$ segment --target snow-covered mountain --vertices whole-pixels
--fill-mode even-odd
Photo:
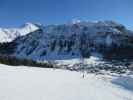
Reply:
[[[6,42],[10,42],[16,38],[20,36],[23,36],[38,29],[38,28],[35,24],[29,23],[27,23],[22,26],[18,28],[0,28],[0,43]]]
[[[40,25],[35,25],[40,28],[39,29],[24,36],[20,37],[13,41],[16,45],[12,54],[12,55],[23,58],[26,58],[38,60],[48,60],[46,59],[55,60],[77,58],[89,57],[92,55],[109,58],[121,58],[125,57],[129,58],[133,58],[133,55],[131,51],[133,50],[133,32],[127,29],[123,25],[113,21],[99,21],[95,22],[81,21],[77,21],[79,22],[70,23],[59,25],[50,25],[46,26]]]
[[[27,58],[43,60],[44,59],[66,59],[73,58],[88,57],[93,54],[97,52],[99,54],[104,54],[107,52],[111,52],[111,54],[113,50],[117,51],[122,47],[123,49],[128,47],[132,47],[133,39],[133,32],[128,30],[122,25],[118,23],[111,21],[101,21],[95,22],[79,21],[81,22],[68,24],[58,25],[40,26],[40,29],[19,39],[16,40],[17,44],[17,48],[15,53],[14,54],[14,55]]]

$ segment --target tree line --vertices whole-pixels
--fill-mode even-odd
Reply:
[[[48,62],[40,62],[29,59],[25,59],[19,58],[12,56],[6,56],[0,55],[0,63],[3,64],[14,66],[19,66],[23,65],[24,66],[35,67],[48,68],[53,68],[54,67],[52,63]]]

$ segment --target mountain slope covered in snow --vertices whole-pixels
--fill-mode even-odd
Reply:
[[[100,56],[104,55],[106,57],[111,58],[120,57],[120,59],[123,53],[123,57],[133,58],[133,54],[128,53],[133,50],[133,32],[127,29],[122,25],[118,23],[111,21],[101,21],[95,22],[79,21],[81,22],[59,25],[39,26],[39,29],[21,38],[17,39],[16,38],[17,47],[15,53],[14,51],[14,55],[18,57],[22,57],[31,59],[44,60],[48,59],[53,60],[66,59],[75,58],[88,57],[93,54],[96,53]]]
[[[127,29],[126,28],[126,27],[121,24],[117,23],[113,21],[101,21],[93,22],[83,21],[79,21],[77,22],[58,25],[50,25],[46,26],[40,25],[35,25],[39,28],[38,29],[28,34],[15,39],[14,41],[8,44],[0,46],[1,47],[0,51],[1,54],[4,54],[1,51],[8,52],[9,50],[14,49],[11,55],[22,58],[37,60],[59,60],[63,59],[82,58],[88,58],[93,55],[105,58],[112,58],[110,59],[117,58],[121,59],[129,58],[133,59],[132,49],[133,51],[133,32]]]
[[[34,31],[38,29],[39,28],[35,25],[31,23],[27,23],[22,26],[18,28],[0,28],[0,43],[6,42],[10,42],[14,40],[14,39],[18,37],[23,36]]]

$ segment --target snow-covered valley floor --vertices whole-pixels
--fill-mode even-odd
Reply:
[[[25,67],[23,66],[18,67],[14,67],[3,65],[0,64],[0,100],[133,100],[133,77],[131,76],[122,76],[120,77],[116,75],[104,75],[86,74],[84,75],[85,77],[83,78],[83,74],[84,73],[65,70],[49,69]]]

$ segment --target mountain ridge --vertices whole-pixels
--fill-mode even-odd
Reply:
[[[128,58],[133,58],[133,54],[130,52],[128,55],[128,51],[132,51],[133,49],[133,32],[129,30],[124,26],[123,25],[113,21],[101,21],[93,22],[83,21],[79,21],[76,23],[56,25],[52,25],[44,26],[40,24],[35,24],[38,28],[38,29],[30,33],[15,39],[15,40],[12,42],[16,44],[14,50],[13,49],[14,52],[10,54],[12,55],[20,58],[24,58],[38,60],[58,60],[65,59],[90,57],[92,54],[96,53],[105,57],[110,58],[115,58],[119,55],[120,57],[121,59],[121,53],[126,53],[124,55],[124,57],[127,53],[127,56],[131,56]],[[120,55],[119,51],[121,52]],[[7,46],[10,47],[10,46],[11,45]]]
[[[0,28],[0,43],[9,42],[13,41],[14,39],[20,36],[23,36],[38,29],[38,27],[34,24],[30,23],[26,23],[20,27],[16,28]]]

